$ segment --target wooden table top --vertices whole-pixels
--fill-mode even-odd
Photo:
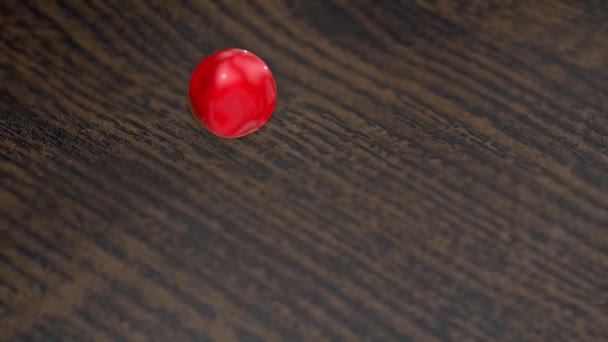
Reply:
[[[274,1],[35,1],[0,1],[0,341],[297,341],[388,341],[479,340],[608,341],[608,2],[602,0],[484,1]],[[225,47],[243,47],[261,56],[275,73],[279,98],[272,118],[262,130],[241,139],[220,139],[204,131],[190,115],[186,94],[190,71],[204,55]]]

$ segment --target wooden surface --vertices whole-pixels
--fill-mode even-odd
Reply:
[[[608,1],[592,1],[292,1],[260,0],[222,2],[104,1],[6,1],[0,1],[0,341],[193,341],[318,341],[495,340],[608,341]],[[224,47],[243,47],[263,57],[274,72],[280,96],[272,120],[259,132],[239,140],[219,139],[203,131],[190,115],[185,95],[189,74],[201,56]]]

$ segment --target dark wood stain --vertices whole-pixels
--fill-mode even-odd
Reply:
[[[226,1],[6,1],[0,2],[0,341],[157,341],[379,341],[482,340],[607,341],[608,337],[608,9],[606,1],[446,1],[290,1],[268,0]],[[278,83],[279,101],[272,120],[256,134],[237,140],[218,139],[202,130],[189,113],[185,91],[191,70],[203,55],[224,47],[242,47],[259,54],[271,67]]]

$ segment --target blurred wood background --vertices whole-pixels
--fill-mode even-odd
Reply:
[[[324,341],[466,341],[608,341],[608,2],[603,0],[481,1],[276,1],[0,1],[0,341]],[[190,71],[205,54],[226,47],[243,47],[263,57],[275,74],[280,98],[271,121],[261,131],[240,140],[219,139],[202,130],[189,113],[186,94]]]

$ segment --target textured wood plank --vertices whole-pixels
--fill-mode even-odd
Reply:
[[[0,5],[0,340],[234,341],[335,340],[539,340],[598,341],[608,339],[608,147],[608,5],[603,1],[321,1],[180,1],[170,5],[160,1],[63,1],[2,1]],[[257,133],[239,140],[218,139],[200,129],[189,113],[186,97],[188,75],[201,56],[224,47],[243,47],[263,57],[275,73],[280,97],[272,120]]]

